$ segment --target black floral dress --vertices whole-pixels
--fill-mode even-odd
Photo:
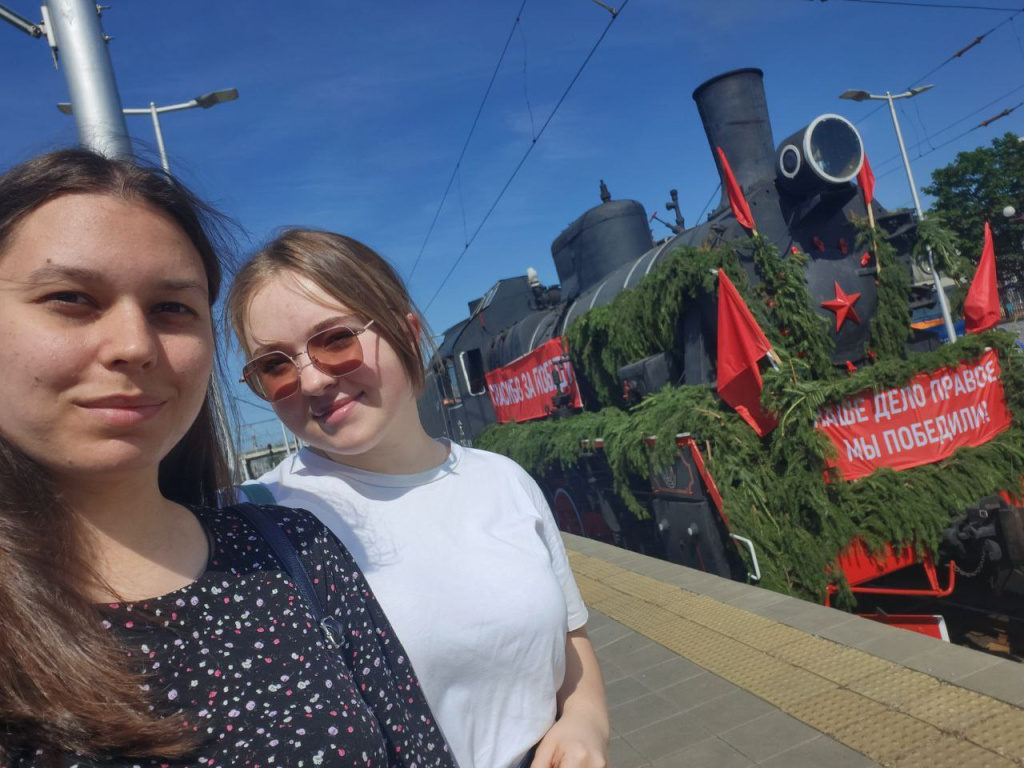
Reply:
[[[219,510],[202,508],[193,510],[210,535],[211,555],[207,570],[196,582],[172,593],[137,604],[111,604],[104,609],[105,622],[119,637],[148,676],[148,689],[158,712],[183,711],[198,736],[199,749],[186,761],[115,759],[89,760],[68,756],[68,766],[245,766],[251,768],[283,766],[450,768],[455,764],[438,729],[402,647],[349,552],[310,513],[274,507],[283,530],[296,547],[325,607],[345,626],[342,647],[333,650],[324,641],[314,617],[264,539],[231,507]],[[33,766],[35,757],[21,764]]]

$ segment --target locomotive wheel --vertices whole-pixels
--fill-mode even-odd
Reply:
[[[565,488],[557,488],[553,494],[552,510],[557,526],[561,531],[582,536],[586,536],[582,518],[578,507],[571,495]]]

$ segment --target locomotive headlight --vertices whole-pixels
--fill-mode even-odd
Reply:
[[[846,184],[856,177],[863,163],[864,153],[862,141],[855,127],[844,117],[832,113],[816,117],[811,123],[782,142],[777,153],[777,169],[779,182],[792,192],[808,194],[826,185]]]

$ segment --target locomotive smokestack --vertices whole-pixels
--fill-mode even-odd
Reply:
[[[722,148],[740,185],[745,188],[759,180],[774,179],[776,154],[764,91],[762,69],[746,68],[725,73],[709,80],[697,87],[693,94],[720,176],[722,171],[715,147]],[[727,204],[724,180],[720,206]]]

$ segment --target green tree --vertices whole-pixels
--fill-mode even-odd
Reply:
[[[991,146],[959,153],[952,163],[933,172],[931,185],[923,191],[935,198],[931,210],[941,215],[945,225],[955,236],[961,255],[974,264],[979,260],[982,248],[984,223],[987,219],[992,227],[998,275],[1001,282],[1024,286],[1024,222],[1009,222],[1001,212],[1007,205],[1015,207],[1018,216],[1024,215],[1024,143],[1012,132],[993,140]]]

